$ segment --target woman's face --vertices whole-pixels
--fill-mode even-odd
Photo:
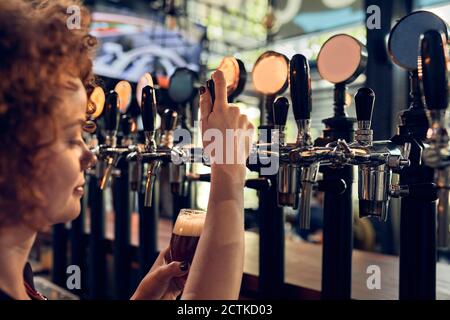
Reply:
[[[82,127],[85,121],[86,108],[87,102],[87,94],[80,80],[72,77],[67,86],[71,88],[65,88],[61,94],[62,103],[58,106],[57,121],[57,125],[59,129],[59,133],[56,141],[50,146],[43,149],[41,161],[45,161],[43,179],[37,187],[42,191],[48,205],[43,214],[44,221],[39,222],[39,229],[41,229],[43,222],[45,228],[57,223],[64,223],[73,220],[79,215],[80,209],[80,200],[84,193],[84,171],[95,163],[95,157],[88,149],[82,138]]]

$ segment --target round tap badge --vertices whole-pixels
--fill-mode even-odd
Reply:
[[[150,86],[154,88],[154,84],[152,76],[148,73],[144,73],[146,74],[142,75],[137,84],[136,93],[136,97],[138,104],[139,107],[141,107],[142,99],[142,90],[146,85]],[[154,94],[154,101],[156,104],[156,98]]]
[[[122,114],[126,113],[128,107],[131,101],[132,89],[130,83],[126,81],[119,81],[116,86],[114,90],[118,93],[119,97],[119,110]]]
[[[90,117],[91,119],[95,119],[99,117],[102,114],[105,102],[105,94],[102,88],[100,87],[95,87],[89,98],[87,109],[87,113]]]

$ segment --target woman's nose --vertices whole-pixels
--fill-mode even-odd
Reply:
[[[95,166],[97,162],[97,158],[89,149],[85,143],[84,144],[83,154],[82,156],[81,163],[81,167],[83,171],[93,167]]]

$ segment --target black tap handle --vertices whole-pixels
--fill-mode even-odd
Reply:
[[[303,119],[310,119],[310,115],[312,107],[311,94],[311,85],[310,70],[309,66],[308,61],[304,56],[300,54],[295,54],[292,58],[290,62],[290,91],[291,95],[292,105],[294,116],[296,120]]]
[[[206,81],[206,86],[208,89],[211,97],[212,105],[214,105],[215,99],[215,85],[213,80],[211,79],[210,79]]]
[[[283,97],[279,97],[275,102],[273,105],[273,115],[274,119],[273,120],[275,125],[284,126],[286,125],[289,107],[289,102],[287,98]]]
[[[375,98],[375,94],[372,89],[367,87],[359,88],[355,96],[355,102],[357,121],[371,121],[373,110]]]
[[[177,112],[173,110],[168,108],[169,109],[165,109],[163,116],[163,126],[164,130],[174,130],[177,124],[177,120],[178,116]]]
[[[445,36],[436,30],[429,30],[421,37],[420,50],[421,74],[424,98],[427,108],[431,110],[444,110],[447,108],[448,100],[448,90],[446,46]]]
[[[130,116],[125,114],[121,116],[120,125],[124,136],[128,136],[130,134],[133,122],[133,120]]]
[[[141,108],[144,131],[155,131],[156,114],[157,112],[155,103],[153,97],[154,88],[150,86],[145,86],[142,91],[142,97]]]
[[[109,94],[105,105],[104,114],[105,130],[110,131],[115,131],[118,129],[119,119],[119,95],[113,90],[111,90]]]
[[[261,190],[267,190],[270,188],[271,184],[270,180],[266,178],[263,178],[259,177],[261,178],[256,178],[246,179],[245,183],[245,187],[250,189]],[[210,182],[211,180],[211,174],[198,174],[196,177],[196,181],[206,182]]]
[[[261,178],[257,178],[247,179],[245,182],[245,187],[250,189],[261,190],[268,190],[271,186],[271,180],[263,177],[259,177]]]
[[[334,193],[335,194],[343,194],[347,188],[347,186],[346,182],[342,179],[329,179],[325,180],[320,180],[317,182],[316,189],[317,191]]]

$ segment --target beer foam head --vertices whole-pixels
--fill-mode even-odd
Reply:
[[[200,237],[203,227],[206,216],[206,212],[197,210],[182,209],[176,221],[173,231],[173,233],[177,235],[182,236]]]

